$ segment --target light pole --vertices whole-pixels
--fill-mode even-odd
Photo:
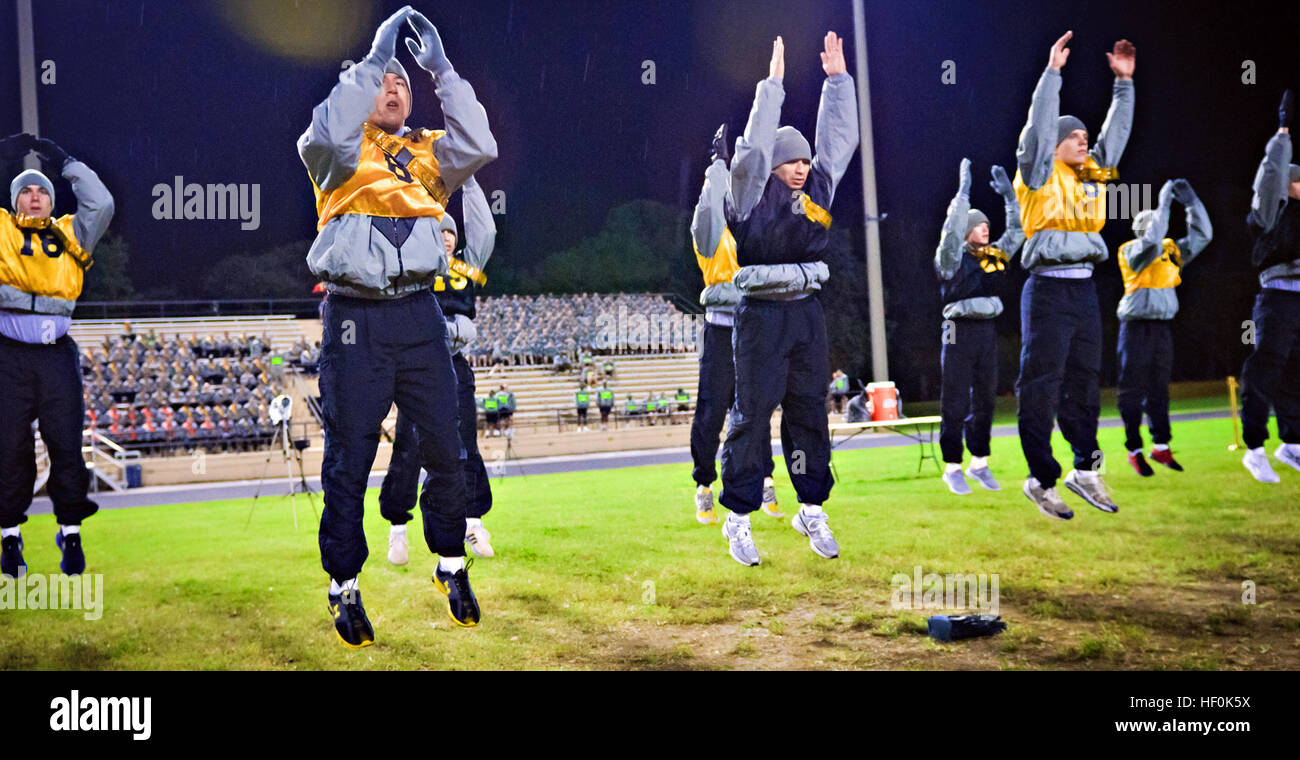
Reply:
[[[31,0],[16,0],[19,70],[21,102],[22,130],[28,134],[39,135],[36,89],[37,85],[34,46],[34,30]],[[29,153],[23,161],[26,169],[39,169],[39,160],[37,156]]]
[[[877,381],[889,380],[881,261],[872,123],[870,106],[864,7],[863,0],[854,0],[855,54],[859,104],[860,137],[865,225],[867,274],[872,363],[872,380]]]

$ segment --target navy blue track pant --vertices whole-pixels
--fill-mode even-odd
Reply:
[[[447,557],[464,556],[466,501],[457,418],[456,379],[446,341],[445,321],[432,293],[427,290],[392,300],[370,300],[328,295],[323,308],[320,384],[324,420],[325,450],[322,471],[324,502],[319,537],[323,568],[338,582],[357,576],[368,555],[363,528],[363,499],[379,440],[380,425],[394,402],[418,430],[421,463],[428,473],[420,500],[426,541],[432,552]]]
[[[735,370],[732,347],[733,331],[731,327],[706,323],[704,331],[699,360],[698,399],[691,429],[691,451],[693,463],[692,477],[698,485],[709,486],[717,479],[716,456],[727,414],[735,400]],[[766,477],[770,477],[774,467],[769,448]]]
[[[746,514],[761,507],[763,481],[770,465],[770,419],[777,406],[782,406],[781,440],[789,474],[800,503],[820,506],[829,496],[833,482],[830,467],[830,447],[826,405],[830,374],[825,319],[819,299],[810,296],[791,301],[772,301],[745,297],[735,309],[733,340],[736,390],[731,426],[723,446],[721,503],[735,513]]]
[[[990,439],[997,384],[997,348],[996,331],[992,319],[953,319],[952,341],[943,343],[941,358],[942,375],[940,448],[945,463],[961,464],[963,457],[962,443],[964,434],[966,446],[973,456],[986,457],[990,455]]]
[[[1098,469],[1102,463],[1097,437],[1098,419],[1100,411],[1099,380],[1101,361],[1101,320],[1095,286],[1091,279],[1064,279],[1032,274],[1024,285],[1021,301],[1022,346],[1017,384],[1019,436],[1030,474],[1045,488],[1054,487],[1062,471],[1051,450],[1052,423],[1057,422],[1074,455],[1075,469]]]
[[[492,507],[492,497],[488,475],[477,444],[477,409],[475,403],[476,382],[473,369],[459,351],[451,357],[456,372],[460,443],[465,452],[463,471],[466,493],[469,499],[467,518],[482,518]],[[394,525],[402,525],[411,520],[417,497],[419,474],[421,466],[418,434],[414,424],[399,409],[390,464],[380,490],[379,501],[382,516]]]
[[[1253,352],[1245,361],[1242,371],[1242,406],[1243,440],[1248,449],[1263,446],[1268,437],[1269,406],[1273,407],[1278,420],[1278,434],[1284,443],[1300,443],[1300,293],[1266,288],[1257,297],[1252,314],[1256,341]]]
[[[1124,424],[1126,436],[1125,446],[1127,451],[1141,450],[1143,446],[1141,427],[1144,411],[1149,420],[1149,431],[1155,444],[1168,444],[1171,439],[1171,427],[1169,417],[1169,385],[1173,360],[1173,347],[1170,320],[1130,320],[1120,322],[1118,341],[1119,374],[1118,381],[1117,405]]]
[[[0,528],[13,528],[26,521],[26,513],[31,504],[36,475],[36,467],[32,421],[39,419],[39,429],[50,459],[50,471],[46,489],[52,501],[57,522],[62,525],[77,525],[99,509],[87,496],[90,476],[82,456],[83,388],[78,349],[72,338],[66,335],[51,344],[29,344],[0,336]]]

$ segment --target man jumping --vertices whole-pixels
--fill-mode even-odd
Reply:
[[[460,443],[464,451],[463,471],[468,499],[465,540],[478,557],[493,557],[494,551],[482,519],[493,506],[488,474],[477,443],[476,377],[463,352],[476,336],[476,287],[487,282],[482,272],[494,248],[496,229],[485,195],[475,179],[471,177],[462,188],[465,244],[459,257],[453,257],[458,237],[456,224],[450,212],[443,215],[440,227],[446,253],[453,268],[453,274],[435,277],[433,293],[446,320],[447,336],[456,375]],[[389,468],[381,487],[379,498],[381,513],[391,524],[389,540],[388,560],[395,565],[407,565],[409,549],[406,528],[416,504],[420,465],[418,433],[414,424],[399,410]]]
[[[1269,407],[1275,410],[1282,443],[1273,454],[1280,461],[1300,471],[1300,166],[1292,162],[1292,142],[1288,131],[1295,108],[1292,91],[1287,90],[1279,108],[1279,129],[1269,141],[1255,178],[1252,205],[1246,223],[1253,240],[1252,263],[1259,272],[1260,290],[1252,312],[1255,334],[1255,345],[1242,370],[1242,406],[1243,440],[1248,450],[1243,459],[1244,466],[1259,482],[1274,483],[1280,480],[1269,464],[1263,445],[1268,437]]]
[[[1133,118],[1135,47],[1122,39],[1107,56],[1115,78],[1110,109],[1095,146],[1089,152],[1087,127],[1077,117],[1059,114],[1060,72],[1071,52],[1065,46],[1073,34],[1069,31],[1051,46],[1048,66],[1039,79],[1017,151],[1018,169],[1014,180],[1026,241],[1020,263],[1032,273],[1023,288],[1020,308],[1022,339],[1020,374],[1017,383],[1019,435],[1030,473],[1022,490],[1046,517],[1068,521],[1074,515],[1055,490],[1062,469],[1052,453],[1051,438],[1055,421],[1074,452],[1074,468],[1065,479],[1066,487],[1095,507],[1110,514],[1119,511],[1102,479],[1103,456],[1096,438],[1100,411],[1101,319],[1092,270],[1109,255],[1100,233],[1106,221],[1106,194],[1102,182],[1118,177],[1115,167],[1127,143]]]
[[[784,93],[784,42],[779,36],[774,42],[768,77],[759,83],[744,135],[737,140],[730,171],[730,195],[726,209],[727,225],[736,238],[738,269],[732,280],[743,296],[736,308],[732,339],[737,383],[732,422],[722,451],[722,504],[731,510],[721,530],[734,560],[749,567],[760,564],[748,517],[760,507],[770,451],[770,417],[779,404],[783,410],[782,450],[801,505],[791,525],[808,538],[812,551],[823,558],[835,558],[840,553],[822,506],[831,492],[830,447],[826,402],[830,373],[825,318],[816,292],[830,275],[822,256],[830,241],[831,207],[835,191],[857,147],[859,135],[854,80],[847,74],[842,41],[831,31],[825,36],[821,62],[825,75],[816,127],[817,156],[813,157],[808,141],[792,126],[778,128]],[[771,268],[783,264],[810,264],[795,278],[788,269]]]
[[[363,499],[379,439],[379,425],[394,403],[418,430],[421,463],[428,473],[420,499],[426,543],[440,559],[432,581],[448,598],[450,616],[460,626],[476,626],[480,614],[463,561],[467,502],[457,418],[457,382],[447,342],[445,319],[430,289],[435,277],[449,271],[440,225],[450,195],[498,154],[484,109],[448,61],[435,26],[407,5],[380,25],[369,54],[342,74],[328,98],[314,109],[311,125],[298,141],[299,152],[314,185],[319,218],[318,235],[308,254],[307,265],[329,290],[323,307],[320,379],[325,437],[322,477],[325,505],[318,534],[323,566],[330,577],[329,606],[340,639],[351,648],[373,644],[374,633],[361,601],[356,579],[368,555],[363,528]],[[419,66],[432,75],[445,118],[446,131],[412,130],[404,125],[411,111],[409,79],[394,54],[401,24],[408,22],[419,40],[406,41]]]
[[[82,456],[83,388],[79,349],[69,334],[72,313],[83,288],[85,273],[92,265],[92,251],[107,229],[116,208],[111,194],[93,171],[50,140],[21,134],[0,140],[0,164],[34,150],[70,183],[77,199],[77,212],[54,219],[55,189],[48,176],[36,170],[23,171],[9,184],[13,213],[0,208],[0,575],[17,577],[26,573],[20,524],[26,521],[37,472],[32,424],[39,419],[39,429],[51,463],[46,487],[59,526],[55,541],[62,554],[60,569],[67,575],[82,574],[86,565],[80,530],[81,522],[99,509],[87,496],[90,476]]]
[[[729,188],[727,130],[725,123],[716,131],[711,147],[710,163],[692,221],[692,241],[705,286],[700,295],[700,303],[706,307],[706,323],[701,340],[696,410],[691,427],[692,476],[697,485],[695,494],[696,520],[702,524],[717,524],[711,485],[717,479],[716,456],[722,431],[735,397],[735,368],[732,348],[735,305],[740,301],[740,293],[731,280],[737,270],[735,239],[726,225],[725,201]],[[773,481],[774,462],[769,454],[763,486],[761,511],[775,518],[782,518]],[[797,269],[801,265],[777,265]]]
[[[1178,472],[1183,470],[1168,447],[1171,437],[1168,389],[1173,360],[1172,321],[1180,306],[1174,289],[1181,281],[1181,269],[1201,252],[1212,239],[1212,229],[1206,210],[1185,178],[1166,182],[1160,191],[1158,208],[1138,213],[1131,226],[1137,239],[1121,244],[1117,257],[1126,292],[1116,309],[1120,322],[1118,345],[1119,372],[1117,402],[1124,424],[1130,465],[1144,478],[1155,475],[1143,454],[1141,426],[1144,411],[1149,419],[1153,446],[1151,459]],[[1180,202],[1186,210],[1187,235],[1176,242],[1166,237],[1172,201]]]
[[[988,491],[1001,490],[989,467],[991,431],[997,384],[997,336],[993,320],[1003,312],[1003,304],[997,293],[997,282],[1001,279],[1011,256],[1016,254],[1024,240],[1018,203],[1012,184],[1002,167],[993,165],[991,186],[1004,200],[1005,231],[991,247],[988,216],[970,205],[971,176],[969,159],[962,158],[958,194],[951,200],[933,265],[941,281],[944,327],[941,361],[942,370],[940,447],[945,464],[942,480],[954,495],[967,495],[972,493],[962,473],[962,437],[973,458],[966,472]]]

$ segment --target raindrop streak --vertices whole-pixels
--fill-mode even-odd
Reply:
[[[584,84],[587,82],[588,77],[588,73],[591,59],[591,55],[589,52],[586,57],[586,61],[584,65],[584,71],[582,80]]]

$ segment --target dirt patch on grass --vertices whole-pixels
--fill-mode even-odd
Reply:
[[[1240,582],[1206,582],[1177,588],[1142,587],[1097,594],[1018,592],[1013,604],[1004,596],[1000,612],[1009,629],[998,636],[944,644],[926,636],[926,612],[897,611],[886,607],[866,607],[847,601],[801,601],[787,608],[735,609],[724,622],[689,624],[630,620],[596,636],[580,661],[590,667],[624,669],[712,669],[777,670],[796,669],[1300,669],[1300,594],[1256,588],[1256,604],[1243,604]]]

